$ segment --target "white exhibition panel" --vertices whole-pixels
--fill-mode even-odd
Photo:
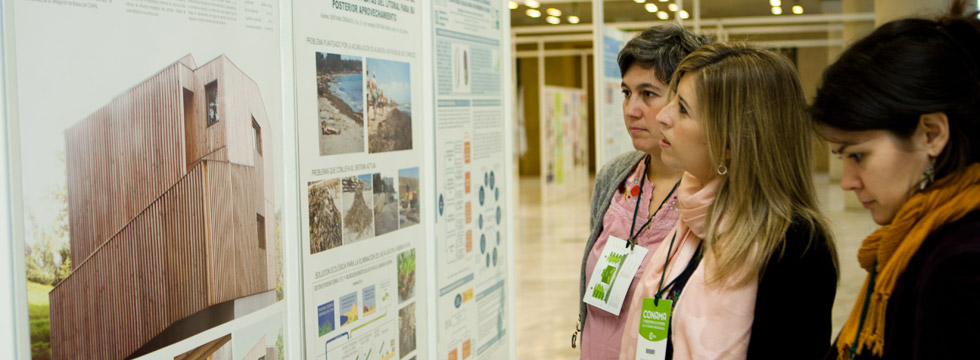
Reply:
[[[13,304],[0,303],[12,315],[9,356],[27,360],[70,349],[74,358],[170,358],[206,354],[219,358],[497,359],[514,357],[513,206],[512,93],[504,74],[511,74],[508,11],[502,2],[486,0],[334,0],[330,1],[224,0],[15,0],[3,3],[4,133],[10,152],[3,160],[3,198],[11,207],[0,228],[14,240],[0,255],[12,259],[11,273],[0,272]],[[82,200],[109,220],[83,220],[97,237],[70,231],[80,187],[95,184],[111,195]],[[77,298],[50,305],[52,289],[68,292],[65,278],[79,282],[91,273],[98,274]],[[134,188],[151,198],[129,215],[115,215],[111,199],[126,198]],[[203,204],[198,228],[181,222],[187,211],[159,209],[170,198],[181,204]],[[266,192],[230,196],[208,183],[228,175],[232,187]],[[77,337],[30,337],[68,324]],[[244,249],[235,241],[259,235],[258,249]],[[202,238],[200,248],[180,249],[188,236]],[[211,188],[186,196],[184,182]],[[72,129],[92,126],[92,136],[75,138]],[[235,107],[243,103],[265,110],[260,116]],[[152,264],[162,271],[151,275],[138,272]],[[182,314],[192,301],[203,312]],[[270,210],[239,210],[238,202]],[[66,261],[77,247],[87,256]],[[252,258],[222,260],[226,252]],[[158,187],[176,173],[175,183]],[[266,269],[254,277],[249,267]],[[201,314],[223,320],[202,321]],[[148,148],[141,158],[130,154]],[[90,168],[81,178],[72,174]],[[124,328],[122,318],[136,325]]]

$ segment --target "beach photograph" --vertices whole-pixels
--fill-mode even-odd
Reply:
[[[366,113],[368,120],[368,145],[370,153],[386,152],[412,149],[411,95],[410,70],[409,63],[367,58],[365,66],[365,74],[366,78],[364,95],[367,105]]]
[[[372,177],[369,173],[360,176],[343,178],[342,180],[344,209],[343,214],[344,230],[343,243],[348,244],[374,237],[375,234],[373,205],[372,182]]]
[[[341,179],[329,179],[331,180],[309,182],[308,187],[309,211],[310,243],[310,253],[314,254],[343,245],[342,224],[342,218],[340,207]]]
[[[364,93],[363,62],[360,57],[328,53],[316,52],[316,63],[318,118],[318,129],[320,156],[360,152],[364,152]]]
[[[375,173],[372,177],[373,187],[375,226],[375,237],[398,229],[399,224],[398,215],[398,200],[396,188],[395,177],[390,174]]]
[[[419,197],[419,170],[417,166],[413,168],[401,169],[398,171],[399,179],[398,189],[400,202],[399,219],[399,227],[402,228],[419,223],[420,218]]]

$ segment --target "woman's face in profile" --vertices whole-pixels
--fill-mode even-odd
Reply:
[[[659,81],[653,68],[645,69],[634,62],[624,75],[621,84],[624,97],[623,110],[625,124],[633,143],[634,149],[659,157],[660,149],[658,145],[661,139],[660,125],[656,121],[656,117],[667,102],[668,87]]]
[[[677,92],[656,118],[662,126],[663,139],[659,145],[661,149],[661,158],[666,166],[687,171],[703,182],[711,181],[717,174],[715,169],[711,164],[706,136],[704,129],[704,124],[699,109],[699,100],[696,95],[695,86],[696,74],[685,74],[678,83]]]
[[[897,139],[885,130],[855,131],[822,130],[823,135],[828,139],[831,151],[839,156],[843,163],[843,174],[840,182],[842,190],[853,191],[864,207],[870,210],[873,220],[880,225],[890,224],[899,210],[914,192],[922,178],[923,172],[930,166],[929,157],[926,153],[909,142]]]

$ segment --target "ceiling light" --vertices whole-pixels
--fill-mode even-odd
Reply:
[[[654,13],[658,11],[659,10],[657,6],[655,4],[649,3],[647,4],[645,4],[644,7],[647,12]]]
[[[578,16],[572,15],[567,17],[567,21],[571,24],[577,24],[580,22],[580,18]]]
[[[557,17],[561,16],[562,12],[558,9],[554,8],[549,8],[545,11],[548,15]]]
[[[772,14],[776,15],[780,15],[782,14],[782,10],[781,7],[773,7],[771,8]]]
[[[524,3],[527,7],[531,8],[536,9],[539,7],[540,7],[540,3],[538,1],[534,0],[525,0]]]
[[[798,5],[794,5],[792,8],[792,12],[795,14],[803,14],[804,10],[802,6]]]
[[[772,7],[777,7],[781,6],[781,0],[770,0],[769,2]]]
[[[679,12],[681,19],[687,19],[689,18],[689,14],[686,10],[682,10]]]
[[[668,5],[668,9],[673,12],[676,12],[678,10],[678,6],[674,3],[672,3]]]
[[[508,4],[509,8],[513,10],[513,9],[517,9],[519,6],[519,4],[517,2],[513,1],[509,1]]]
[[[532,18],[537,18],[541,16],[541,12],[539,10],[531,8],[526,10],[526,15]]]
[[[546,22],[550,23],[548,24],[556,25],[560,23],[560,18],[553,16],[549,16],[546,18]]]
[[[661,11],[657,13],[657,17],[662,20],[667,20],[669,16],[666,12],[662,11]]]
[[[669,0],[658,0],[661,2],[666,2]]]
[[[634,0],[635,3],[643,3],[646,1],[644,0]]]

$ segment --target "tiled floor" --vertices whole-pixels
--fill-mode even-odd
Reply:
[[[591,197],[591,182],[559,201],[542,203],[539,178],[521,178],[518,200],[515,258],[516,287],[517,351],[518,359],[579,359],[579,350],[570,348],[570,338],[576,323],[578,312],[578,290],[581,259],[589,230],[589,201]],[[844,195],[839,186],[828,181],[825,173],[815,178],[819,198],[835,232],[840,261],[841,276],[833,314],[834,336],[846,319],[863,283],[865,272],[857,265],[856,254],[862,239],[876,228],[867,210],[844,209]]]

